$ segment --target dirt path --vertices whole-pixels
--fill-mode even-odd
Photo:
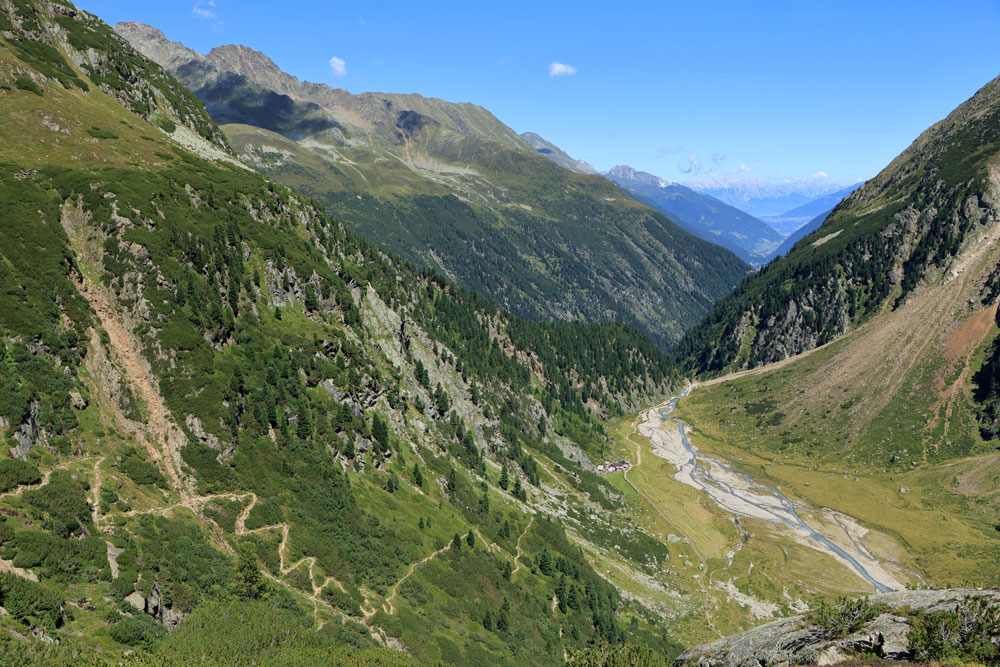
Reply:
[[[391,590],[391,594],[387,597],[383,606],[387,613],[391,615],[395,613],[395,608],[392,601],[396,597],[399,588],[404,581],[412,575],[419,566],[431,560],[450,548],[450,545],[446,545],[416,563],[412,564],[405,575],[399,580],[394,585]]]
[[[532,516],[524,530],[516,542],[516,549],[515,562],[516,566],[511,575],[511,582],[521,568],[520,560],[522,556],[521,542],[533,523],[534,516]]]
[[[22,485],[10,491],[0,494],[0,500],[13,497],[19,497],[26,491],[36,490],[48,484],[52,474],[56,471],[64,468],[76,463],[94,458],[93,455],[75,459],[71,459],[60,464],[45,473],[41,481],[35,484],[26,485]]]

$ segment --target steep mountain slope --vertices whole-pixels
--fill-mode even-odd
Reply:
[[[753,266],[758,266],[769,260],[782,239],[781,235],[765,223],[752,216],[707,195],[698,193],[682,185],[665,181],[651,174],[637,171],[627,166],[616,166],[605,174],[607,178],[652,207],[668,216],[693,234],[731,250],[739,257]]]
[[[525,142],[539,153],[552,160],[561,166],[576,173],[593,175],[598,174],[598,171],[585,161],[574,159],[557,146],[546,140],[536,133],[532,132],[525,132],[520,135]]]
[[[681,580],[661,567],[668,548],[625,521],[619,491],[592,472],[609,443],[597,415],[618,415],[666,392],[677,374],[651,343],[625,324],[527,323],[360,240],[313,202],[235,162],[203,108],[98,20],[61,2],[19,0],[0,9],[0,229],[0,435],[10,450],[0,462],[0,638],[0,654],[16,663],[118,664],[127,650],[137,664],[210,664],[259,661],[263,664],[408,664],[407,655],[373,651],[384,645],[426,662],[550,664],[593,641],[621,641],[674,650],[662,628],[684,610],[652,606],[653,595],[678,600]],[[593,558],[631,584],[627,598],[591,565]]]
[[[682,184],[700,193],[709,195],[726,203],[761,219],[770,216],[778,216],[791,209],[808,204],[816,199],[841,190],[843,186],[832,182],[823,173],[810,178],[801,180],[776,183],[738,176],[686,181]]]
[[[783,235],[790,236],[800,231],[803,226],[813,221],[819,216],[827,214],[852,192],[861,186],[861,182],[851,186],[823,196],[787,211],[779,215],[761,217],[765,222]]]
[[[219,47],[203,57],[139,24],[121,24],[116,28],[141,51],[162,62],[203,101],[222,125],[238,153],[261,171],[316,198],[351,227],[404,258],[433,269],[519,315],[534,319],[618,320],[634,324],[663,346],[675,341],[742,277],[747,267],[732,254],[690,235],[662,216],[627,197],[600,177],[571,173],[540,154],[483,108],[420,97],[370,93],[356,95],[300,81],[282,72],[262,54],[239,46]]]
[[[788,254],[798,242],[819,228],[832,212],[832,209],[823,212],[804,224],[798,229],[791,233],[774,252],[774,257],[782,257]]]
[[[998,214],[994,200],[998,179],[995,163],[1000,144],[1000,81],[994,80],[942,121],[923,133],[911,146],[878,175],[848,197],[817,230],[800,242],[788,256],[772,263],[717,304],[711,315],[680,344],[679,355],[689,367],[700,372],[717,372],[726,368],[750,367],[782,359],[831,341],[884,308],[898,309],[919,290],[947,283],[959,270],[967,270],[961,260],[964,251],[975,251],[992,233]]]

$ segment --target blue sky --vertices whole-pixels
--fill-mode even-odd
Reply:
[[[202,0],[143,2],[115,0],[79,0],[80,6],[111,23],[130,19],[151,24],[202,53],[220,44],[241,43],[267,53],[283,69],[303,79],[360,91],[410,92],[483,105],[518,132],[534,131],[602,170],[623,162],[672,180],[732,176],[770,180],[807,178],[821,171],[842,184],[873,176],[920,133],[1000,73],[1000,55],[994,43],[1000,28],[1000,0],[964,0],[960,2],[617,2],[395,3]]]

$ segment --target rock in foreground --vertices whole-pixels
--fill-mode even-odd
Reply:
[[[797,615],[689,649],[677,658],[675,666],[696,665],[700,667],[767,667],[779,665],[834,664],[861,654],[872,655],[891,660],[907,660],[915,657],[908,635],[922,613],[925,619],[936,612],[954,612],[968,598],[984,598],[993,617],[993,630],[998,631],[996,620],[1000,615],[1000,588],[988,589],[956,588],[937,590],[902,591],[873,596],[869,600],[873,610],[859,628],[843,636],[833,636],[830,630],[817,622],[815,614]],[[1000,637],[994,634],[987,639],[996,647]]]

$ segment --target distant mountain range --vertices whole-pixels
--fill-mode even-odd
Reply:
[[[783,235],[790,235],[794,236],[793,232],[801,232],[802,227],[813,221],[820,216],[824,217],[841,201],[852,192],[861,186],[861,182],[848,187],[820,197],[776,216],[762,216],[763,220]]]
[[[747,213],[708,195],[697,192],[683,185],[670,182],[649,173],[638,171],[629,166],[621,165],[613,168],[603,175],[637,198],[674,220],[693,234],[729,249],[742,259],[755,267],[769,261],[784,237],[767,224]]]
[[[758,179],[743,179],[736,176],[706,180],[685,181],[683,185],[703,194],[709,195],[756,217],[763,219],[769,216],[782,217],[787,212],[822,198],[844,190],[844,185],[833,182],[824,175],[818,175],[812,178],[781,183],[773,183]],[[828,205],[819,209],[818,213],[833,207]],[[790,230],[779,230],[787,234]],[[808,215],[803,222],[809,219]]]

